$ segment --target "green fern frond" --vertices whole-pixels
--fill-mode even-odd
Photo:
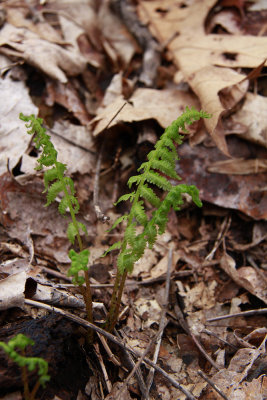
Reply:
[[[55,181],[49,188],[47,194],[47,202],[45,205],[45,206],[49,206],[63,190],[63,185],[61,181]]]
[[[118,225],[124,221],[127,221],[128,219],[128,215],[124,215],[119,217],[118,217],[113,224],[112,227],[107,230],[107,232],[109,232],[116,228]]]
[[[147,222],[147,217],[144,209],[143,202],[144,201],[138,201],[134,206],[133,204],[132,212],[134,217],[139,223],[141,225],[145,226]]]
[[[146,177],[146,181],[150,183],[155,185],[164,191],[168,191],[171,190],[172,186],[170,182],[164,177],[160,175],[157,172],[153,171],[149,171],[151,172],[146,172],[145,179]]]
[[[137,185],[141,182],[142,178],[142,177],[138,175],[136,176],[129,177],[131,178],[129,179],[127,185],[128,183],[128,185],[131,190],[132,185],[135,183]]]
[[[74,195],[75,193],[74,184],[73,180],[69,177],[65,176],[64,178],[63,176],[63,180],[66,187],[69,187],[71,195]]]
[[[88,265],[89,257],[90,253],[88,249],[83,249],[80,253],[76,253],[72,248],[69,252],[69,257],[71,261],[71,266],[68,271],[68,276],[73,276],[73,280],[72,280],[75,285],[81,285],[85,282],[85,278],[83,277],[78,274],[82,271],[88,271]]]
[[[115,206],[122,201],[125,201],[130,200],[132,202],[134,198],[135,194],[135,192],[130,192],[132,193],[125,194],[120,197],[117,201],[118,202],[114,203]]]
[[[212,116],[202,111],[198,111],[193,107],[190,109],[187,107],[184,113],[167,128],[155,145],[155,149],[148,154],[148,161],[144,162],[137,171],[141,174],[131,177],[128,181],[128,185],[130,189],[134,183],[137,190],[127,195],[121,196],[116,205],[120,201],[131,200],[132,206],[128,216],[123,216],[123,220],[127,220],[127,226],[125,232],[124,238],[121,244],[121,251],[118,257],[118,273],[121,274],[125,271],[131,272],[134,264],[143,254],[146,246],[152,248],[156,240],[158,234],[164,233],[168,220],[168,214],[171,208],[178,211],[183,202],[183,193],[187,193],[190,195],[197,206],[201,206],[198,190],[194,186],[183,185],[173,186],[170,179],[181,179],[177,174],[175,170],[176,162],[179,158],[176,149],[176,144],[181,144],[183,137],[178,131],[188,132],[185,125],[189,125],[201,118],[209,118]],[[144,208],[144,201],[140,201],[140,197],[148,201],[155,209],[149,221]],[[155,185],[166,193],[165,198],[161,201],[149,185]],[[143,226],[143,232],[136,236],[136,224]],[[117,220],[115,224],[116,227],[121,220]]]
[[[101,257],[105,257],[108,253],[114,250],[118,250],[121,249],[122,242],[121,241],[117,241],[119,242],[116,242],[112,245],[105,251]]]
[[[169,163],[169,161],[165,159],[163,160],[156,160],[156,159],[151,162],[151,168],[158,170],[162,172],[169,177],[175,179],[179,179],[179,178],[173,167],[173,165]]]
[[[161,202],[159,198],[150,187],[149,188],[147,184],[145,184],[141,186],[140,191],[140,195],[149,202],[153,206],[157,208],[159,207]]]
[[[145,235],[147,240],[148,246],[151,250],[152,249],[154,245],[157,238],[157,233],[158,235],[157,229],[155,224],[150,221],[147,225],[145,231]]]
[[[58,208],[59,212],[61,215],[65,215],[67,211],[67,210],[69,207],[69,199],[67,197],[63,197],[59,203]]]
[[[54,167],[49,170],[45,171],[44,176],[44,181],[45,189],[43,193],[47,191],[49,186],[49,183],[57,179],[58,175],[58,172],[56,168]]]
[[[77,221],[77,224],[78,230],[73,222],[70,222],[67,229],[67,236],[71,243],[74,244],[76,236],[78,235],[80,229],[82,231],[87,235],[87,230],[84,224],[82,223]]]
[[[135,257],[135,261],[139,260],[143,255],[147,244],[147,240],[146,240],[144,232],[143,233],[138,235],[135,239],[135,241],[133,247],[133,254]]]
[[[134,264],[136,261],[136,257],[131,252],[130,254],[126,251],[124,251],[119,254],[117,262],[117,265],[119,273],[121,274],[123,273],[125,269],[131,273],[133,269]]]
[[[136,239],[136,223],[133,223],[127,227],[124,234],[126,242],[133,247]]]

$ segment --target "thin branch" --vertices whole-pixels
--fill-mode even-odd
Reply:
[[[165,293],[164,300],[164,305],[163,303],[161,318],[159,326],[159,331],[160,333],[157,341],[153,358],[153,362],[157,364],[157,361],[160,349],[164,328],[166,325],[166,314],[168,306],[170,287],[170,281],[172,266],[172,259],[173,253],[171,249],[169,251],[168,257],[168,261],[166,277]],[[151,367],[146,381],[147,387],[146,395],[148,399],[149,397],[149,393],[153,382],[154,376],[154,372],[155,370]]]
[[[135,375],[138,382],[139,388],[141,392],[143,397],[145,398],[146,388],[144,380],[140,367],[136,367],[136,363],[134,361],[132,354],[125,350],[123,350],[126,357],[127,357],[127,361],[128,361],[131,368],[131,371],[134,370]],[[124,339],[126,336],[123,330],[121,330],[120,333]],[[118,333],[115,328],[114,331],[117,337],[120,338],[119,333]]]
[[[267,313],[267,308],[261,308],[263,309],[245,311],[243,312],[236,313],[224,315],[212,318],[206,320],[206,322],[212,322],[217,321],[234,317],[243,316],[249,316],[259,314],[263,314]]]
[[[215,385],[212,381],[203,371],[199,370],[198,369],[198,374],[216,391],[224,400],[229,400],[227,396],[219,389],[217,385]]]
[[[228,217],[225,217],[221,225],[220,230],[217,236],[217,238],[214,244],[213,248],[210,252],[205,258],[206,261],[210,261],[213,257],[216,251],[219,247],[229,228],[230,228],[231,222],[232,220],[230,215],[226,216]]]
[[[94,183],[93,198],[93,204],[97,218],[103,222],[103,223],[107,222],[110,218],[103,213],[99,205],[99,181],[103,152],[105,147],[106,141],[106,136],[105,136],[100,149],[99,155],[97,161],[95,175]],[[105,128],[106,129],[109,127],[112,122],[117,116],[121,111],[127,103],[126,101],[119,109],[111,119]]]
[[[220,368],[217,364],[209,355],[199,341],[196,336],[192,333],[186,320],[187,319],[185,319],[176,299],[176,302],[174,307],[174,311],[182,327],[189,336],[190,336],[197,347],[203,355],[215,369],[220,370]]]
[[[27,304],[36,307],[43,308],[51,312],[55,312],[76,323],[80,325],[93,330],[101,334],[122,348],[130,352],[136,357],[142,357],[142,353],[132,349],[128,346],[124,344],[119,340],[115,336],[99,327],[83,319],[64,310],[54,307],[52,307],[44,303],[39,302],[28,299],[25,299],[25,304]],[[176,381],[167,373],[161,368],[155,364],[149,359],[145,357],[144,360],[145,363],[151,366],[158,372],[164,376],[172,385],[178,389],[188,397],[188,400],[196,400],[196,398],[185,388]]]

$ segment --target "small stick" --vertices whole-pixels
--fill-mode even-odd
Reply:
[[[141,370],[138,366],[136,369],[136,370],[135,374],[138,381],[139,388],[141,392],[143,397],[145,398],[146,387],[145,384]],[[132,354],[125,350],[124,349],[125,356],[126,356],[130,366],[131,366],[131,370],[134,369],[136,364],[135,363]],[[122,329],[120,332],[120,333],[124,339],[126,336],[123,330]],[[117,337],[120,338],[119,333],[118,333],[115,328],[114,331]]]
[[[263,309],[245,311],[237,313],[229,314],[216,317],[212,318],[206,320],[206,322],[212,322],[217,321],[234,317],[243,316],[249,316],[259,314],[263,314],[267,313],[267,308],[261,308]]]
[[[199,370],[197,371],[200,376],[217,392],[224,400],[229,400],[227,396],[219,389],[217,385],[215,385],[212,381],[203,371]]]
[[[184,317],[176,299],[176,302],[174,307],[174,311],[177,317],[177,318],[185,332],[190,336],[197,347],[204,356],[215,369],[220,370],[220,368],[217,364],[208,354],[195,335],[191,332],[188,324],[185,318]]]
[[[52,307],[47,304],[28,299],[25,299],[25,304],[27,304],[36,307],[43,308],[51,312],[55,312],[74,322],[79,324],[84,327],[92,329],[97,332],[101,334],[122,348],[127,350],[133,354],[137,357],[142,357],[142,353],[132,349],[128,346],[124,344],[113,335],[110,333],[84,319],[70,313],[70,312],[54,307]],[[177,388],[188,397],[188,400],[197,400],[186,388],[181,385],[176,381],[167,373],[161,368],[155,364],[149,359],[145,357],[144,360],[145,363],[151,366],[158,372],[164,376],[173,386]]]
[[[238,348],[229,342],[228,342],[224,339],[220,338],[218,335],[213,332],[206,329],[204,329],[203,328],[202,333],[206,333],[208,335],[216,337],[216,338],[225,344],[231,347],[236,350],[238,350]]]
[[[103,222],[103,223],[107,222],[110,218],[107,216],[105,216],[101,209],[99,205],[99,181],[101,166],[102,158],[104,149],[106,142],[106,137],[105,137],[102,143],[97,161],[95,175],[94,183],[93,198],[93,204],[97,218]],[[109,127],[112,122],[121,111],[127,103],[126,101],[119,109],[111,119],[108,124],[105,128],[106,129]]]
[[[166,324],[167,324],[165,319],[164,322],[164,324],[155,336],[155,337],[151,339],[148,345],[142,354],[138,361],[135,365],[133,369],[125,380],[121,389],[121,391],[124,391],[126,388],[129,382],[129,381],[144,360],[145,356],[148,354],[151,349],[152,344],[161,337],[162,333],[165,328]],[[146,400],[149,399],[149,390],[148,393],[146,388],[146,394],[145,392],[144,396]],[[155,362],[154,359],[153,362]]]
[[[252,267],[254,268],[260,277],[265,283],[267,286],[267,278],[263,271],[261,270],[255,262],[253,258],[250,256],[247,257],[247,258]]]
[[[108,392],[110,393],[112,390],[112,385],[106,370],[106,368],[104,364],[102,356],[100,352],[99,345],[100,344],[96,343],[94,345],[95,351],[103,373],[104,378],[107,388]]]
[[[120,361],[118,361],[114,354],[112,352],[106,341],[106,340],[103,336],[98,333],[97,334],[101,342],[109,357],[110,361],[114,363],[114,365],[118,366],[122,366],[121,365]]]
[[[205,258],[206,261],[210,261],[213,258],[214,254],[220,245],[229,228],[231,224],[231,217],[229,214],[228,216],[224,218],[223,222],[221,225],[220,230],[217,236],[217,238],[211,251]]]
[[[161,343],[164,330],[164,328],[166,325],[166,314],[168,306],[169,295],[170,289],[170,281],[172,265],[172,259],[173,253],[171,249],[169,251],[168,257],[168,261],[166,277],[165,293],[164,300],[164,305],[163,303],[161,318],[159,326],[159,332],[161,332],[158,337],[153,358],[153,362],[156,363],[158,358]],[[153,382],[154,376],[154,371],[155,371],[151,366],[146,382],[147,387],[146,394],[147,398],[149,398],[149,393]]]

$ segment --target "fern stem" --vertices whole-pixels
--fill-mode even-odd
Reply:
[[[116,308],[117,300],[117,296],[118,290],[120,285],[121,275],[117,269],[117,272],[114,285],[111,299],[110,304],[109,311],[105,325],[107,331],[111,332],[111,326],[113,322]]]
[[[40,382],[38,380],[35,384],[33,389],[30,395],[30,398],[28,399],[33,400],[35,399],[35,396],[40,386]]]
[[[118,319],[119,314],[119,310],[124,287],[125,286],[125,282],[127,277],[128,271],[125,269],[120,281],[119,287],[117,292],[118,292],[117,298],[113,315],[112,319],[110,323],[110,332],[112,332],[115,326]]]
[[[26,366],[22,366],[21,369],[22,373],[22,377],[24,389],[24,396],[26,400],[30,400],[30,396],[28,380],[27,368]],[[24,357],[25,355],[25,351],[23,355]]]

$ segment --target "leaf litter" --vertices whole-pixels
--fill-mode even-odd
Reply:
[[[166,234],[160,238],[154,251],[147,252],[127,281],[121,309],[120,329],[126,343],[142,353],[157,335],[163,313],[169,249],[173,251],[171,270],[171,287],[166,316],[168,322],[159,346],[158,363],[170,375],[155,374],[149,399],[184,399],[189,396],[181,392],[180,384],[194,399],[266,399],[266,280],[266,88],[266,34],[260,23],[266,12],[235,1],[217,6],[215,0],[195,1],[139,1],[135,10],[137,29],[145,23],[162,48],[162,61],[154,86],[138,85],[138,75],[142,69],[142,46],[127,28],[129,21],[122,20],[115,8],[129,6],[130,1],[84,1],[73,3],[53,1],[15,4],[12,0],[1,5],[3,16],[0,39],[1,91],[0,99],[2,106],[0,137],[1,155],[0,200],[1,242],[0,291],[2,319],[0,333],[10,323],[16,332],[16,323],[42,315],[30,300],[70,309],[73,314],[85,315],[82,300],[66,277],[68,244],[65,234],[65,221],[58,217],[56,207],[44,208],[41,175],[34,170],[36,155],[30,140],[18,118],[18,112],[39,114],[45,122],[62,162],[68,163],[70,173],[74,178],[78,197],[82,205],[82,216],[89,232],[86,244],[93,252],[91,280],[94,290],[94,309],[96,321],[101,322],[113,280],[115,256],[100,257],[106,247],[120,238],[122,232],[118,229],[107,234],[96,214],[93,197],[95,168],[101,144],[104,140],[101,169],[99,175],[99,203],[103,212],[112,220],[127,210],[115,209],[113,203],[125,190],[125,182],[145,158],[154,138],[189,105],[213,113],[213,118],[191,128],[189,139],[178,150],[181,159],[176,170],[185,181],[198,187],[204,206],[202,210],[195,210],[189,202],[179,213],[171,216]],[[122,367],[115,366],[102,346],[95,354],[103,366],[98,368],[88,359],[90,373],[79,390],[67,396],[57,382],[59,376],[56,368],[50,398],[108,399],[119,398],[121,388],[131,368],[125,360]],[[122,398],[145,399],[143,383],[135,375],[129,381]],[[111,347],[117,357],[124,360],[125,354]],[[5,393],[16,392],[13,380]],[[101,267],[106,281],[93,271]],[[146,369],[143,365],[139,372],[146,381]],[[108,376],[113,388],[105,384],[103,376]],[[151,134],[146,136],[143,130],[150,130]],[[42,310],[45,319],[49,311]]]

